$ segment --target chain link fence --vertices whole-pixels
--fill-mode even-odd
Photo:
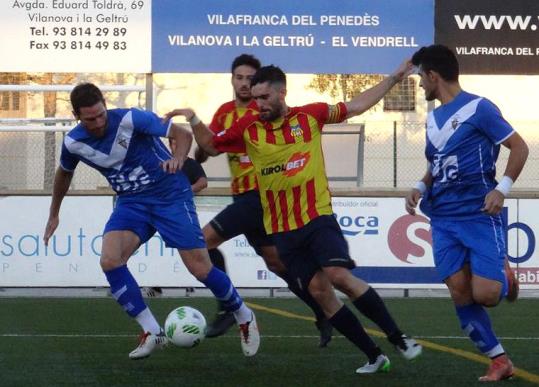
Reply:
[[[323,146],[330,186],[342,188],[408,188],[426,172],[426,162],[424,158],[425,135],[423,122],[374,121],[366,122],[362,125],[336,126],[329,126],[323,138]],[[58,163],[64,132],[20,132],[0,131],[0,191],[51,191],[54,171]],[[525,138],[530,148],[530,155],[526,166],[515,186],[524,189],[539,189],[539,177],[536,171],[539,169],[539,135],[534,138]],[[106,180],[96,171],[80,163],[74,177],[72,189],[81,190],[99,190],[108,187]],[[228,186],[228,171],[225,157],[219,157],[204,165],[212,186]],[[502,147],[499,159],[498,175],[503,174],[509,151]],[[519,128],[531,128],[536,126],[536,122],[519,122],[515,126]]]

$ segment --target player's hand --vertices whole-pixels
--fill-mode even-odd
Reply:
[[[485,197],[483,208],[481,209],[485,214],[492,215],[497,215],[502,211],[505,197],[500,191],[494,189],[488,193]]]
[[[49,246],[48,245],[49,240],[54,233],[57,228],[59,224],[59,217],[57,216],[50,216],[48,220],[46,226],[45,232],[43,238],[45,246]]]
[[[209,154],[202,149],[201,147],[197,146],[194,153],[194,158],[197,162],[201,164],[208,160]]]
[[[183,163],[184,162],[174,157],[170,159],[165,161],[161,164],[162,169],[167,173],[173,174],[182,169]]]
[[[189,121],[195,114],[195,113],[192,109],[188,108],[184,108],[180,109],[175,109],[169,112],[164,115],[164,121],[167,121],[176,116],[184,116],[187,121]]]
[[[416,208],[420,198],[421,198],[421,193],[418,189],[414,188],[407,193],[407,194],[405,198],[405,208],[407,212],[411,215],[415,215],[416,213],[415,208]]]
[[[407,59],[401,63],[397,69],[393,72],[392,76],[396,78],[397,81],[401,81],[407,77],[415,71],[415,66],[412,64],[411,59]]]

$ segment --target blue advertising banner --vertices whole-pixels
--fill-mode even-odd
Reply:
[[[389,73],[405,58],[422,46],[432,44],[434,37],[434,0],[365,0],[278,0],[266,1],[244,0],[161,0],[153,2],[152,17],[152,72],[228,72],[232,59],[242,53],[253,53],[265,64],[274,63],[290,73]]]

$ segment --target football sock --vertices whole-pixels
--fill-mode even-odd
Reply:
[[[279,277],[280,277],[287,283],[289,290],[295,294],[299,298],[311,308],[315,315],[317,322],[326,318],[324,312],[320,306],[308,291],[307,289],[302,288],[296,280],[288,275],[288,273],[278,273]]]
[[[346,305],[343,305],[329,320],[333,327],[365,353],[371,363],[375,362],[377,357],[383,352],[380,349],[368,335],[365,331],[359,320],[357,318]]]
[[[209,249],[208,251],[210,259],[213,265],[222,271],[222,272],[226,273],[226,269],[224,256],[223,255],[219,249],[215,248],[216,249]],[[225,311],[225,307],[223,303],[219,300],[217,300],[218,304],[218,310],[221,311]]]
[[[490,319],[485,309],[479,304],[475,303],[463,306],[456,306],[457,315],[460,321],[461,327],[480,351],[484,354],[492,358],[504,353],[503,347],[502,347],[494,333],[492,328]]]
[[[383,301],[375,290],[371,286],[363,295],[362,295],[353,301],[354,306],[364,315],[380,327],[388,337],[391,342],[402,336],[402,332],[398,328],[394,320],[387,309]]]
[[[251,321],[253,315],[251,309],[248,308],[245,304],[246,303],[242,303],[240,307],[240,308],[233,312],[235,319],[238,324],[243,324]]]
[[[157,334],[161,332],[161,328],[159,324],[151,312],[149,308],[146,308],[135,317],[136,320],[145,332],[150,332],[154,334]]]
[[[148,312],[141,316],[141,322],[137,319],[145,331],[149,331],[153,333],[158,333],[159,329],[155,332],[155,326],[160,327],[152,316],[152,318],[148,318],[148,313],[151,314],[145,303],[138,285],[135,279],[130,272],[126,264],[114,269],[104,272],[106,278],[110,285],[110,289],[112,296],[130,316],[136,318],[145,310]],[[145,325],[141,324],[142,320]],[[155,325],[154,322],[150,321],[153,318]]]
[[[224,309],[228,312],[236,312],[243,305],[243,301],[232,284],[227,274],[214,266],[208,274],[205,280],[201,281],[214,295],[222,304]]]

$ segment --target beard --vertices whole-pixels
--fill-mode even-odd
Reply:
[[[243,103],[247,103],[251,101],[252,98],[250,94],[249,95],[245,95],[237,94],[236,98],[241,102]]]
[[[429,102],[432,101],[434,101],[436,98],[436,96],[434,92],[432,91],[428,93],[425,93],[425,100]]]
[[[282,109],[279,107],[274,107],[270,110],[268,110],[261,112],[260,111],[259,117],[264,121],[273,121],[281,117],[282,115]]]

